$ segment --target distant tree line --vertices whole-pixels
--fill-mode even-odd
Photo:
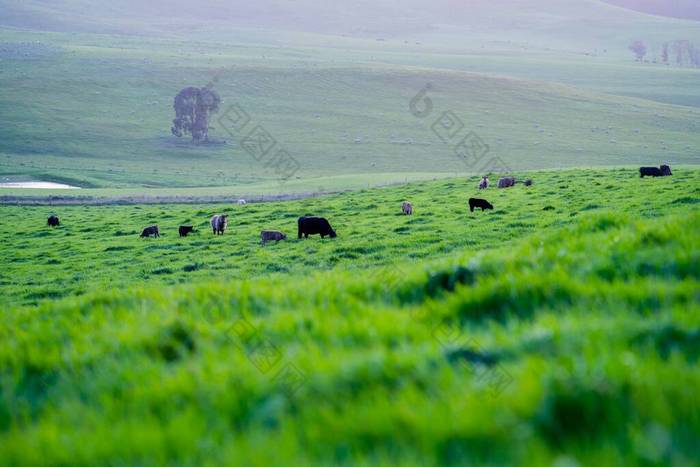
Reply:
[[[670,65],[700,67],[700,48],[696,47],[690,40],[676,40],[675,41],[665,42],[661,44],[660,57],[655,56],[652,60],[653,63],[659,63]],[[636,40],[629,46],[629,50],[635,55],[635,59],[640,62],[648,61],[646,59],[649,49],[646,43],[640,40]]]

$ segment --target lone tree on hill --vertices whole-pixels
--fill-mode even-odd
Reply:
[[[629,49],[635,54],[637,62],[638,61],[642,62],[647,52],[647,46],[642,41],[638,40],[629,45]]]
[[[193,143],[197,144],[208,141],[209,121],[211,114],[218,112],[221,99],[218,93],[208,87],[201,88],[193,87],[187,87],[180,91],[174,100],[174,109],[177,117],[173,120],[172,132],[176,137],[181,137],[185,134],[191,134]]]

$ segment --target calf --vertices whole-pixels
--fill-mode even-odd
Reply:
[[[56,215],[52,215],[48,217],[47,221],[47,225],[51,227],[56,227],[60,225],[60,221],[58,217]]]
[[[487,176],[484,176],[481,180],[478,186],[479,191],[480,190],[487,189],[489,186],[489,181]]]
[[[481,208],[482,211],[487,210],[485,209],[493,210],[493,205],[491,204],[487,201],[483,199],[474,198],[470,198],[468,202],[469,202],[470,211],[473,212],[475,208]]]
[[[216,215],[211,218],[211,224],[213,231],[214,235],[223,235],[228,223],[228,215]]]
[[[160,236],[159,233],[159,229],[157,225],[151,225],[153,226],[146,227],[143,231],[140,236],[141,238],[152,237],[150,236],[156,237],[156,238]]]
[[[194,232],[194,230],[193,226],[189,225],[184,225],[186,226],[180,226],[178,230],[180,238],[181,237],[187,237],[188,234]]]
[[[513,177],[504,177],[499,180],[498,184],[498,188],[504,188],[513,187],[515,184],[515,178]]]
[[[333,238],[337,236],[335,231],[332,228],[327,219],[320,217],[300,217],[298,220],[298,238],[301,239],[302,235],[307,239],[309,235],[320,234],[322,239],[326,236]]]
[[[409,202],[403,202],[402,205],[402,210],[403,214],[408,215],[412,215],[413,211],[413,208],[411,203]]]
[[[281,232],[277,231],[261,231],[261,242],[264,246],[268,241],[275,241],[276,243],[287,238],[286,235]]]

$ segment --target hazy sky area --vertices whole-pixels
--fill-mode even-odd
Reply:
[[[605,0],[609,3],[652,14],[670,16],[685,19],[689,19],[700,20],[700,2],[697,0]]]

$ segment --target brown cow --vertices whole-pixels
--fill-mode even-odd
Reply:
[[[413,208],[411,203],[406,201],[402,203],[402,210],[403,214],[408,215],[412,215],[413,213]]]

